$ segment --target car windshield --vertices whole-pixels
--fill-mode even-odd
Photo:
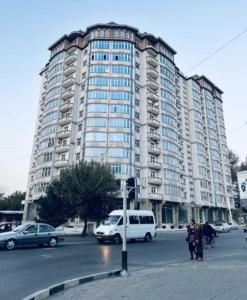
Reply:
[[[24,230],[25,230],[25,228],[29,225],[25,224],[22,224],[24,225],[21,225],[17,227],[12,231],[15,232],[20,232]]]
[[[112,216],[108,216],[102,223],[104,225],[113,225],[117,224],[118,221],[120,217],[118,214],[118,216],[110,215]]]

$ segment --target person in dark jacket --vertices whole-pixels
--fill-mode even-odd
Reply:
[[[195,247],[196,259],[199,261],[203,261],[203,230],[201,225],[199,224],[197,224],[195,230]]]
[[[209,243],[211,243],[212,237],[215,236],[216,236],[216,232],[212,227],[212,225],[211,227],[207,221],[203,226],[203,236],[206,236],[208,239]]]
[[[193,260],[193,256],[195,249],[195,243],[196,227],[196,222],[192,219],[190,222],[190,223],[187,227],[188,236],[187,236],[188,248],[190,252],[191,256],[191,260]]]

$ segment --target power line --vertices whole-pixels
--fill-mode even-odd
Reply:
[[[216,54],[222,50],[237,39],[241,36],[247,32],[247,28],[245,29],[237,35],[227,42],[221,46],[221,47],[214,51],[209,55],[205,58],[200,61],[189,69],[185,74],[187,75],[190,71],[194,69],[209,59]]]

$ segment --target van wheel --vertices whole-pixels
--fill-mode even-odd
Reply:
[[[113,239],[113,242],[116,244],[120,244],[121,242],[121,238],[119,234],[116,234]]]
[[[144,238],[145,242],[150,242],[152,239],[152,237],[150,233],[146,233],[145,237]]]

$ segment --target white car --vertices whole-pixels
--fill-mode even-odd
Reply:
[[[216,223],[215,225],[214,223],[214,228],[216,232],[220,232],[221,233],[226,232],[230,232],[230,228],[227,223]]]
[[[239,229],[239,225],[236,223],[234,222],[230,223],[232,222],[228,223],[229,226],[231,230],[238,230]]]

